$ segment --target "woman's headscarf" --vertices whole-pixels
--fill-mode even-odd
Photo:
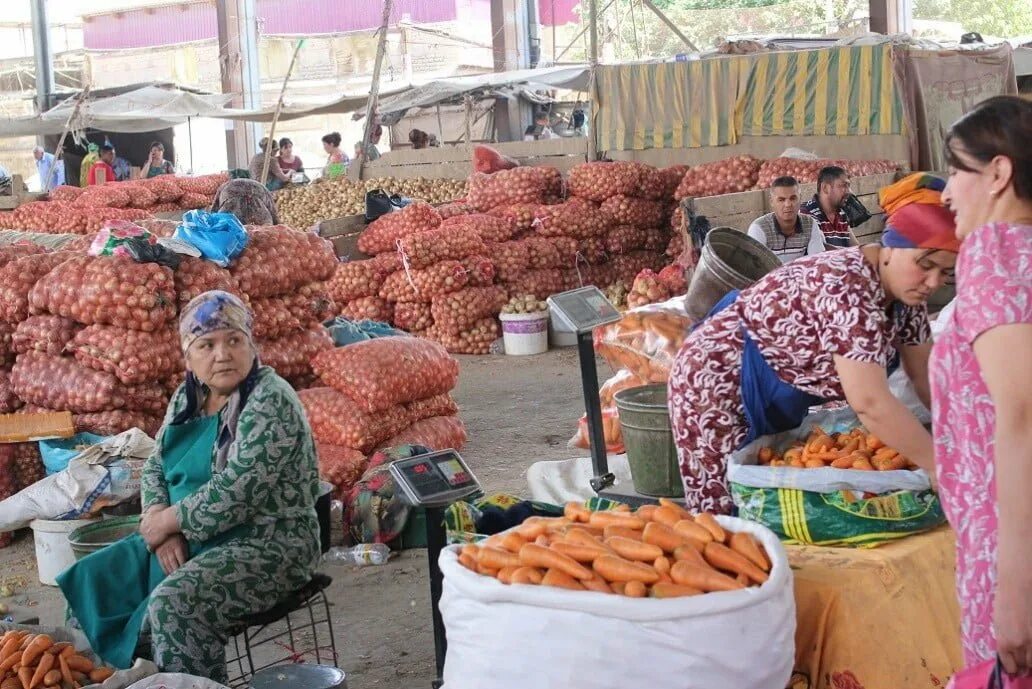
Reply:
[[[191,300],[181,313],[179,331],[184,356],[196,339],[219,330],[235,330],[245,334],[254,349],[251,313],[239,298],[227,292],[214,290],[200,295]],[[236,437],[236,430],[240,413],[257,380],[259,362],[256,352],[251,371],[230,397],[221,413],[216,444],[215,473],[225,469],[230,448]],[[173,426],[195,419],[208,393],[208,388],[188,369],[185,384],[186,406],[172,421]]]
[[[924,173],[914,173],[879,191],[879,203],[888,215],[881,242],[884,246],[892,248],[911,248],[941,250],[957,253],[960,248],[960,241],[956,235],[954,214],[942,204],[941,195],[946,183],[941,179]]]
[[[265,186],[252,179],[233,179],[222,185],[216,194],[210,210],[214,212],[226,212],[234,214],[243,225],[276,225],[280,223],[274,197]]]

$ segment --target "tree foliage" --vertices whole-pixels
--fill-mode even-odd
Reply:
[[[960,23],[966,31],[976,31],[984,35],[1005,38],[1021,36],[1032,34],[1032,0],[914,0],[913,13],[915,19],[940,20]]]

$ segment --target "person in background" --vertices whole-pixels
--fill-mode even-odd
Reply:
[[[157,176],[174,174],[175,170],[173,164],[164,158],[164,145],[160,142],[156,141],[151,144],[149,156],[147,163],[140,171],[138,178],[143,179]]]
[[[577,136],[586,136],[586,114],[583,108],[583,104],[578,100],[571,114],[570,127]]]
[[[278,145],[275,140],[270,141],[268,137],[263,137],[259,144],[260,150],[249,162],[249,171],[251,178],[261,183],[262,174],[267,155],[269,159],[268,175],[264,185],[271,191],[278,190],[290,181],[290,176],[279,166],[277,155]]]
[[[265,186],[252,179],[240,179],[229,180],[221,186],[216,193],[210,211],[232,213],[244,225],[278,225],[279,221],[276,203],[272,194]]]
[[[812,199],[802,206],[801,212],[813,218],[824,236],[824,240],[830,248],[843,248],[857,245],[858,242],[850,227],[844,207],[851,190],[850,176],[846,170],[837,166],[829,166],[821,169],[818,176],[818,190]]]
[[[115,172],[116,181],[126,181],[132,179],[132,167],[130,163],[127,159],[116,155],[115,159],[112,166]]]
[[[749,226],[747,234],[774,252],[784,264],[807,255],[814,255],[825,251],[825,237],[812,217],[800,213],[799,185],[795,178],[787,176],[774,179],[770,191],[771,202],[776,211],[760,217]]]
[[[953,216],[938,200],[944,181],[918,174],[882,190],[884,208],[890,210],[882,242],[804,257],[772,271],[748,288],[728,293],[685,339],[668,378],[670,418],[689,510],[729,513],[733,506],[726,475],[727,457],[754,439],[799,427],[810,407],[829,401],[845,399],[867,429],[928,473],[934,473],[931,435],[890,389],[887,376],[897,360],[903,364],[922,402],[929,405],[928,358],[931,347],[927,300],[952,274],[958,249]]]
[[[549,114],[545,111],[541,111],[535,117],[534,124],[530,126],[525,130],[524,141],[544,140],[558,138],[551,128]]]
[[[962,612],[961,637],[966,665],[970,666],[999,657],[1006,672],[1015,676],[1032,674],[1032,543],[1028,535],[1032,506],[1027,492],[1032,483],[1032,148],[1032,103],[1011,95],[984,100],[950,127],[945,140],[949,179],[941,199],[956,213],[957,234],[963,241],[957,265],[957,294],[950,322],[934,347],[931,362],[933,434],[942,505],[956,533],[956,584]]]
[[[88,174],[88,185],[93,186],[117,181],[117,177],[113,166],[116,156],[115,148],[110,144],[106,143],[100,147],[99,154],[99,158],[90,168]]]
[[[87,144],[87,154],[81,159],[79,174],[79,187],[85,187],[91,184],[90,179],[90,172],[93,166],[100,158],[98,145],[91,142]]]
[[[408,138],[414,149],[424,149],[430,147],[430,136],[424,131],[417,129],[412,129],[409,133]]]
[[[33,150],[33,155],[35,159],[37,171],[40,179],[41,191],[46,192],[50,192],[56,187],[65,184],[65,169],[63,160],[57,160],[53,154],[45,152],[42,147],[36,146]]]
[[[291,139],[284,137],[279,140],[279,148],[280,152],[278,158],[279,165],[281,169],[289,174],[296,173],[304,173],[304,166],[300,157],[293,154],[293,143]]]
[[[345,173],[350,162],[347,155],[342,151],[340,147],[342,139],[338,132],[332,132],[322,137],[323,148],[327,155],[327,160],[322,172],[322,177],[331,179],[342,176]]]

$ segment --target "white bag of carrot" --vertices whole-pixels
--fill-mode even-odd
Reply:
[[[636,511],[591,512],[579,504],[568,504],[564,518],[535,518],[477,545],[450,546],[439,557],[444,580],[441,608],[449,640],[443,680],[447,689],[522,689],[529,686],[544,689],[590,686],[594,689],[625,689],[634,685],[656,689],[768,689],[787,685],[794,661],[795,608],[791,571],[778,537],[763,526],[733,518],[689,514],[665,499],[660,506],[645,506]]]

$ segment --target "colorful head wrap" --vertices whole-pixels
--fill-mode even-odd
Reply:
[[[214,290],[201,294],[190,301],[181,314],[179,329],[182,346],[184,353],[198,338],[218,330],[237,330],[245,334],[248,338],[252,340],[252,316],[248,309],[238,297],[227,292]]]
[[[942,179],[923,173],[914,173],[879,191],[879,203],[888,215],[881,242],[884,246],[892,248],[921,248],[959,252],[960,242],[955,233],[955,221],[953,213],[942,205],[941,194],[946,185]]]

